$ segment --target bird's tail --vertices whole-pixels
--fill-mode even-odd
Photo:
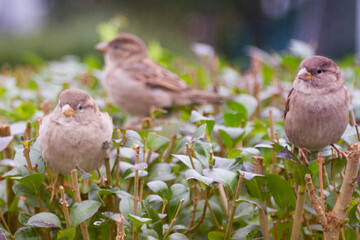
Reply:
[[[212,104],[219,105],[223,103],[224,101],[224,97],[220,95],[215,93],[197,90],[193,90],[186,91],[182,93],[177,97],[174,100],[174,105],[181,106],[187,105],[208,104]]]

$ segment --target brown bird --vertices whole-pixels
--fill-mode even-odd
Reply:
[[[86,171],[91,171],[97,169],[103,164],[104,160],[108,155],[108,150],[107,143],[112,140],[113,125],[111,117],[106,113],[100,112],[98,107],[94,100],[85,91],[78,89],[68,89],[61,93],[58,104],[52,113],[44,117],[39,132],[39,139],[40,147],[42,151],[42,155],[47,165],[54,173],[67,174],[77,166]]]
[[[222,102],[222,97],[218,94],[192,89],[186,85],[184,81],[175,74],[165,69],[156,63],[149,57],[147,49],[142,40],[135,36],[130,34],[121,34],[107,43],[101,43],[95,46],[97,49],[105,53],[104,83],[107,93],[112,99],[115,105],[127,113],[137,116],[149,116],[151,107],[164,108],[168,108],[172,106],[179,106],[208,103],[219,104]]]
[[[349,110],[349,95],[346,87],[341,77],[339,68],[336,63],[329,59],[321,56],[313,56],[303,60],[300,66],[298,74],[296,77],[286,103],[284,117],[285,132],[288,138],[295,146],[299,148],[300,155],[305,156],[303,150],[319,150],[324,147],[331,144],[340,154],[341,152],[333,146],[340,138],[344,132],[349,121],[348,108]]]

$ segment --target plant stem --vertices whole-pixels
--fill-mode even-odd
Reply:
[[[74,190],[75,200],[77,202],[81,202],[80,190],[79,187],[77,174],[77,170],[75,169],[74,168],[71,172],[72,186]],[[80,227],[84,240],[90,240],[89,233],[88,233],[86,221],[80,223]]]
[[[270,136],[270,141],[274,142],[275,138],[274,124],[273,117],[273,111],[270,107],[269,112],[269,118]],[[278,170],[276,166],[277,164],[277,162],[276,153],[274,149],[272,149],[272,159],[273,167],[272,165],[271,173],[277,174]]]
[[[305,195],[306,197],[305,190],[306,188],[303,186],[298,186],[297,198],[296,203],[295,213],[293,219],[294,219],[293,224],[291,235],[291,240],[298,240],[301,228],[301,223],[303,212],[305,200]]]
[[[28,165],[28,168],[27,168],[30,173],[33,174],[32,166],[29,154],[30,152],[30,150],[28,146],[24,145],[23,144],[24,149],[23,147],[23,154],[25,158]]]
[[[241,193],[243,178],[244,180],[244,174],[242,173],[240,173],[238,182],[235,194],[232,200],[232,207],[230,213],[229,219],[228,222],[224,239],[226,240],[229,239],[234,216],[235,212],[237,206],[236,199],[238,199]]]
[[[193,232],[203,221],[205,217],[207,205],[205,203],[203,209],[202,214],[198,221],[194,226],[190,227],[189,228],[189,229],[184,232],[185,235],[190,232]]]
[[[115,181],[116,186],[119,186],[120,172],[120,165],[119,167],[120,161],[120,146],[117,146],[117,151],[115,163],[116,169],[116,183]],[[117,139],[120,139],[120,129],[117,129],[116,131]]]
[[[6,230],[10,233],[12,238],[15,239],[14,236],[13,236],[11,231],[9,227],[4,218],[1,208],[0,209],[0,216],[3,224]]]
[[[320,192],[320,196],[321,206],[323,210],[324,212],[325,210],[325,198],[323,190],[323,173],[322,171],[323,159],[320,151],[318,154],[317,162],[319,173],[319,178]]]
[[[110,168],[110,160],[107,156],[104,161],[105,163],[106,174],[107,180],[106,182],[108,186],[112,187],[112,176]]]
[[[124,221],[125,219],[121,213],[119,217],[120,218],[116,221],[117,229],[117,234],[115,240],[124,240],[126,235],[125,232],[124,225]]]
[[[200,188],[200,192],[201,192],[204,198],[205,202],[205,203],[209,209],[210,212],[212,217],[213,217],[215,224],[220,231],[223,230],[223,227],[221,227],[217,220],[217,219],[212,209],[207,197],[207,193],[201,188],[201,184],[199,180],[197,180],[199,184]],[[191,154],[191,150],[188,143],[184,144],[186,145],[187,152],[192,166],[195,171],[195,167]]]
[[[70,220],[68,208],[68,204],[65,197],[65,194],[63,186],[60,186],[61,202],[63,212],[65,220],[66,226],[68,228],[70,228],[71,227],[70,222]]]
[[[138,169],[135,168],[134,188],[133,203],[134,201],[134,209],[133,214],[136,215],[137,215],[138,200],[139,188],[139,182]],[[136,151],[135,165],[139,163],[139,152],[140,150],[138,145],[134,144],[132,148]],[[134,222],[133,227],[133,239],[136,240],[137,238],[137,234],[135,224]]]
[[[194,191],[193,192],[193,209],[191,221],[189,225],[189,229],[193,224],[195,220],[196,212],[196,211],[198,200],[198,192],[196,184],[196,183],[194,180],[193,187]]]
[[[172,134],[170,138],[170,141],[165,154],[163,160],[163,162],[167,163],[170,158],[172,152],[175,146],[175,143],[177,136],[176,134]]]
[[[167,236],[168,236],[170,232],[172,227],[176,220],[176,218],[178,215],[182,205],[184,201],[184,199],[181,199],[177,210],[174,217],[171,222],[168,229],[167,230],[163,238],[163,240],[165,240]]]
[[[217,187],[219,190],[220,198],[222,205],[223,205],[227,216],[229,216],[230,213],[229,212],[228,200],[226,196],[225,189],[224,191],[224,186],[221,182]]]

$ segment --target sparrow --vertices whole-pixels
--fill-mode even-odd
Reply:
[[[300,65],[299,70],[287,99],[284,114],[284,120],[285,132],[290,142],[301,150],[306,149],[311,151],[318,150],[330,144],[340,153],[340,151],[333,146],[340,138],[344,132],[349,121],[349,116],[348,112],[349,106],[349,94],[341,76],[339,68],[336,63],[326,57],[318,56],[312,56],[303,60]]]
[[[49,169],[55,173],[65,175],[77,166],[82,169],[88,172],[97,169],[103,164],[104,160],[108,155],[108,143],[112,140],[113,125],[111,117],[106,113],[100,112],[98,107],[93,98],[85,91],[78,89],[69,89],[64,91],[60,94],[59,101],[54,111],[43,118],[39,131],[39,142],[43,158]]]
[[[105,89],[115,105],[130,115],[143,117],[150,115],[150,110],[152,107],[161,108],[168,108],[172,106],[180,106],[209,103],[214,104],[220,104],[223,98],[217,94],[193,89],[187,86],[186,83],[175,74],[165,69],[159,65],[150,58],[146,47],[143,41],[136,36],[124,33],[119,35],[111,41],[97,44],[96,49],[105,53],[104,82]]]

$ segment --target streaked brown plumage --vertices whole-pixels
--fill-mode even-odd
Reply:
[[[310,150],[319,150],[328,145],[333,144],[338,141],[344,132],[348,123],[349,119],[348,111],[349,107],[349,95],[347,89],[342,80],[338,66],[331,60],[327,58],[319,56],[312,56],[302,61],[299,72],[295,80],[287,100],[284,115],[285,132],[290,141],[296,146]]]
[[[38,138],[43,157],[47,165],[54,173],[69,174],[71,170],[78,166],[86,171],[91,171],[97,169],[103,164],[104,160],[108,153],[108,149],[104,145],[104,143],[111,141],[113,128],[112,119],[107,113],[100,112],[98,107],[95,102],[85,91],[78,89],[68,89],[61,93],[58,104],[52,113],[44,117],[40,129]]]
[[[222,97],[214,93],[191,89],[187,86],[183,80],[173,73],[165,69],[150,59],[145,45],[142,40],[135,36],[130,34],[121,34],[117,37],[108,43],[101,43],[96,46],[97,49],[104,52],[106,65],[104,71],[104,83],[107,93],[112,99],[116,106],[129,114],[137,116],[148,116],[152,106],[163,108],[167,108],[173,106],[179,106],[208,103],[219,104],[222,102]]]

